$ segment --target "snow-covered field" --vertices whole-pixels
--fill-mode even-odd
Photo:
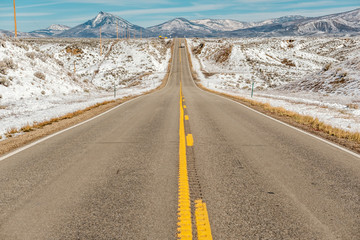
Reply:
[[[102,55],[100,55],[99,41],[95,39],[37,39],[17,40],[6,38],[0,38],[0,136],[5,140],[5,133],[13,128],[19,128],[26,125],[51,119],[102,102],[114,99],[114,85],[116,89],[116,97],[120,98],[131,95],[136,95],[158,87],[165,76],[171,54],[171,42],[154,39],[147,39],[143,40],[137,39],[115,41],[105,39],[102,43]]]
[[[202,84],[209,89],[230,94],[251,98],[251,88],[254,81],[254,100],[269,103],[273,106],[280,107],[305,115],[313,116],[330,125],[353,132],[360,132],[360,38],[306,38],[299,37],[295,38],[213,39],[187,39],[192,57],[194,68]]]

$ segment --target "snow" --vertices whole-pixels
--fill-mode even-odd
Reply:
[[[53,24],[51,25],[46,29],[48,30],[63,31],[70,29],[70,27],[63,25],[57,24]]]
[[[253,81],[255,86],[253,100],[266,103],[305,115],[309,115],[335,127],[354,132],[360,132],[360,37],[346,38],[311,38],[297,37],[295,38],[280,38],[264,39],[260,38],[248,39],[188,39],[189,48],[197,50],[191,52],[194,68],[198,75],[201,83],[206,87],[213,90],[251,99],[251,86]],[[225,61],[219,61],[219,56],[224,56],[224,49],[229,49],[231,46],[231,53]],[[199,52],[199,44],[205,45]]]
[[[103,39],[103,54],[100,56],[99,41],[95,39],[36,39],[24,40],[0,39],[0,136],[5,140],[5,133],[12,128],[20,128],[25,125],[43,121],[82,109],[97,103],[114,99],[114,85],[117,91],[117,98],[144,93],[159,86],[166,73],[171,53],[169,43],[155,39],[139,40],[122,40],[116,43],[112,40]],[[82,53],[77,55],[67,53],[66,48],[81,49]],[[4,62],[8,64],[2,72]],[[44,75],[46,79],[42,79],[40,72]],[[76,70],[74,75],[74,61]]]
[[[193,20],[190,22],[197,24],[201,24],[206,26],[212,30],[219,31],[232,31],[240,29],[249,28],[247,27],[251,26],[251,23],[247,23],[234,20],[226,19],[202,19],[200,20]]]

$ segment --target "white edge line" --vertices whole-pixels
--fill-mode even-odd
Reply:
[[[159,91],[155,91],[151,93],[144,95],[140,95],[130,100],[120,104],[117,106],[112,108],[107,111],[87,120],[70,127],[45,137],[41,138],[41,139],[13,151],[1,157],[0,156],[0,161],[6,160],[6,159],[19,153],[34,146],[51,138],[61,134],[72,129],[80,126],[98,118],[127,104],[133,101],[141,98],[147,96],[151,95],[155,93],[158,93],[162,91],[168,86],[170,77],[171,77],[173,68],[172,63],[170,63],[171,65],[170,72],[167,81],[166,85],[161,89]]]
[[[360,159],[360,154],[358,154],[354,152],[336,144],[327,140],[317,136],[305,131],[290,125],[272,117],[260,112],[241,103],[231,99],[202,89],[198,86],[196,85],[191,73],[191,70],[189,64],[187,64],[189,72],[190,72],[190,76],[194,85],[199,89],[204,92],[212,95],[217,96],[235,103],[240,105],[252,111],[270,119],[281,124],[298,131],[306,135],[310,136],[314,138],[330,145],[347,153],[348,153],[353,156]],[[186,43],[186,49],[188,52],[188,48]],[[185,57],[188,57],[187,53]]]

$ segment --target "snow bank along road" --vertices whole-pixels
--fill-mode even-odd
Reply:
[[[268,239],[360,239],[360,161],[358,157],[261,115],[236,103],[198,89],[192,81],[185,47],[180,49],[180,40],[176,40],[170,78],[167,86],[162,90],[129,102],[104,115],[0,161],[0,239],[212,239]]]

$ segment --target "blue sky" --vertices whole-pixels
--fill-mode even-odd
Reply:
[[[303,1],[295,0],[212,0],[178,0],[174,1],[168,0],[61,0],[16,0],[17,12],[18,30],[25,32],[45,28],[52,24],[63,24],[72,27],[82,23],[96,16],[99,11],[109,12],[119,16],[135,24],[146,27],[158,24],[176,17],[184,17],[190,20],[208,18],[231,19],[243,21],[257,21],[289,15],[318,16],[352,10],[356,8],[360,8],[360,4],[359,0],[328,0],[307,0]],[[13,0],[2,0],[0,4],[0,29],[10,30],[14,30],[13,9]]]

